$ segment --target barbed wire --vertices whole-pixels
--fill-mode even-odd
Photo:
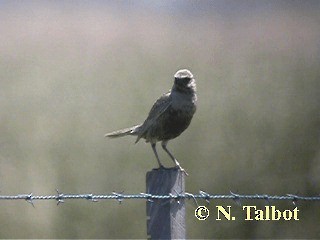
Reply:
[[[208,202],[211,200],[223,200],[227,199],[234,200],[237,204],[241,205],[241,200],[266,200],[270,205],[270,201],[291,201],[295,206],[298,201],[320,201],[320,196],[301,196],[293,194],[279,195],[257,194],[239,194],[231,192],[226,195],[210,194],[204,191],[200,190],[198,194],[186,193],[188,192],[164,195],[155,195],[147,193],[129,194],[125,194],[122,192],[112,192],[112,194],[65,194],[60,192],[56,189],[57,195],[35,195],[32,193],[28,194],[8,195],[0,195],[0,200],[24,200],[33,205],[34,207],[34,201],[43,200],[52,200],[56,201],[58,205],[66,200],[76,200],[81,199],[88,200],[93,202],[97,202],[100,200],[108,200],[112,199],[117,200],[120,204],[123,200],[130,199],[144,199],[151,202],[155,200],[162,200],[166,199],[171,200],[175,200],[179,202],[180,199],[194,200],[198,206],[197,199],[203,199]]]

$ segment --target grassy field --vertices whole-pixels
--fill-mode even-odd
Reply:
[[[150,146],[142,141],[135,145],[133,137],[111,140],[103,138],[104,133],[142,123],[155,100],[172,86],[174,73],[181,68],[191,69],[197,81],[198,97],[198,109],[189,129],[177,139],[170,142],[168,146],[189,174],[186,184],[187,191],[195,193],[201,189],[211,193],[226,194],[230,191],[248,194],[297,194],[310,196],[319,194],[320,153],[319,149],[320,123],[320,19],[319,8],[299,8],[281,7],[266,11],[250,11],[246,14],[225,15],[214,10],[192,15],[187,11],[176,9],[168,12],[106,4],[84,7],[79,5],[47,4],[35,1],[31,4],[2,6],[0,20],[0,194],[55,194],[56,187],[64,193],[110,193],[114,190],[135,193],[145,192],[145,173],[158,165]],[[0,238],[146,238],[146,217],[144,200],[131,200],[120,205],[113,201],[90,202],[82,201],[70,201],[57,207],[54,202],[36,202],[36,209],[24,202],[2,201],[0,205]],[[187,238],[269,238],[318,237],[320,209],[317,203],[298,203],[301,221],[277,222],[216,221],[214,216],[203,223],[192,216],[196,205],[190,200],[187,205]],[[209,209],[214,211],[216,205],[232,205],[235,211],[243,211],[233,201],[219,201],[210,203]],[[166,166],[172,166],[172,161],[159,149],[160,158]],[[281,209],[294,209],[289,202],[274,202]],[[244,202],[263,207],[266,202]]]

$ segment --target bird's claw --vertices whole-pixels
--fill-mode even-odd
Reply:
[[[189,176],[189,174],[184,170],[186,169],[184,169],[179,165],[181,164],[177,164],[174,168],[177,169],[178,169],[182,172],[187,176]],[[168,170],[173,168],[171,168],[167,168],[162,165],[160,166],[158,167],[160,168],[155,168],[152,170]]]
[[[181,167],[178,161],[176,161],[176,168],[180,169],[181,173],[182,171],[186,176],[190,175],[185,171],[185,169]]]

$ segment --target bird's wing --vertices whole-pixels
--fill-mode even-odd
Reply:
[[[141,130],[138,135],[136,142],[138,142],[140,139],[152,125],[152,124],[156,122],[156,121],[168,108],[171,104],[171,98],[170,94],[171,92],[169,91],[161,96],[154,104],[151,109],[146,120],[144,122],[141,127]]]

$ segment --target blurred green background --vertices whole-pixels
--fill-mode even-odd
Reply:
[[[135,145],[132,137],[113,140],[104,139],[104,133],[142,123],[155,100],[172,86],[174,73],[181,68],[191,69],[197,81],[198,108],[189,129],[178,138],[169,143],[169,147],[189,174],[186,181],[186,191],[196,194],[200,189],[215,194],[227,194],[231,191],[246,194],[297,194],[311,196],[319,194],[320,170],[320,1],[254,1],[250,0],[184,1],[96,1],[0,1],[0,195],[31,193],[36,195],[55,194],[56,187],[64,193],[110,193],[114,191],[129,193],[145,192],[145,173],[158,165],[150,146],[142,141]],[[120,205],[113,200],[96,203],[78,200],[56,206],[55,201],[35,202],[35,208],[23,201],[0,201],[0,238],[146,238],[146,209],[144,200],[126,200]],[[300,221],[276,222],[215,221],[215,216],[200,222],[194,217],[195,203],[187,201],[187,237],[193,238],[315,238],[320,236],[320,208],[318,203],[298,202]],[[212,201],[209,206],[205,201],[199,201],[199,205],[206,205],[214,213],[216,205],[231,205],[235,211],[243,212],[233,201]],[[166,166],[172,166],[172,162],[163,151],[159,149],[160,158]],[[293,209],[291,202],[272,202],[281,209]],[[261,201],[242,203],[262,207],[268,203]]]

